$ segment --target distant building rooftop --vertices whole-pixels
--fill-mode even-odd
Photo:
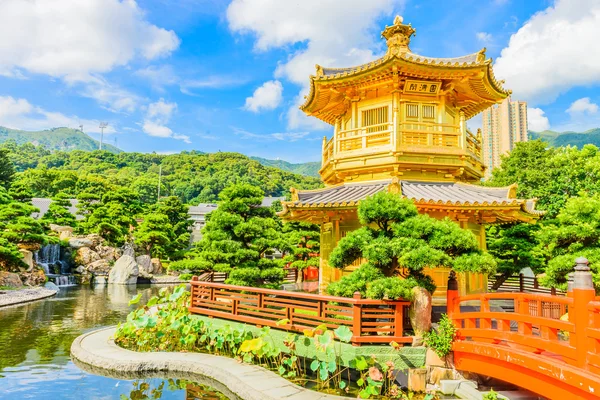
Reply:
[[[32,217],[36,219],[42,218],[48,210],[51,203],[52,203],[52,199],[48,198],[32,198],[32,205],[40,210],[40,211],[32,214]],[[75,215],[77,220],[80,220],[84,218],[82,215],[78,215],[77,212],[78,199],[70,199],[71,205],[68,209],[71,214]]]

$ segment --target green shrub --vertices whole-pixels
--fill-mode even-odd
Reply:
[[[430,348],[441,358],[447,356],[452,350],[452,346],[456,333],[456,328],[453,323],[446,314],[443,314],[437,330],[432,330],[424,335],[424,339],[425,345]]]
[[[183,281],[188,281],[192,279],[193,275],[194,274],[189,273],[179,274],[179,279]]]
[[[330,284],[327,288],[327,292],[329,295],[343,297],[353,297],[355,292],[359,292],[365,298],[367,294],[367,284],[376,280],[384,278],[384,274],[376,267],[368,263],[363,265],[350,274],[343,277],[338,281]]]
[[[176,261],[172,262],[169,266],[169,270],[182,272],[189,273],[198,273],[202,271],[206,271],[211,269],[211,264],[206,261],[198,259],[183,259]]]

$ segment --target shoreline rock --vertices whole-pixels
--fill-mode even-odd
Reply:
[[[10,306],[26,303],[50,297],[55,295],[59,291],[43,287],[38,287],[36,288],[28,288],[13,290],[0,291],[0,308]]]

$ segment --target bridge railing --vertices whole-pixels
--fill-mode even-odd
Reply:
[[[355,345],[366,343],[412,343],[412,336],[404,336],[405,328],[410,329],[404,321],[410,302],[403,300],[394,301],[362,299],[358,292],[351,298],[329,296],[298,292],[247,287],[200,281],[195,276],[191,282],[191,302],[189,307],[190,313],[220,318],[262,326],[269,326],[301,333],[306,329],[312,329],[324,324],[330,329],[335,329],[340,326],[348,326],[352,331],[351,343]]]
[[[558,361],[600,374],[600,302],[596,298],[586,259],[578,259],[573,282],[570,290],[565,297],[542,294],[520,293],[489,293],[463,296],[459,297],[455,281],[449,280],[449,288],[447,296],[447,313],[457,328],[457,341],[469,341],[493,344],[554,358]],[[515,311],[506,312],[507,308]]]

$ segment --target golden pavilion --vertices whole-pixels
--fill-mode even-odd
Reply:
[[[332,249],[345,234],[360,227],[356,212],[358,203],[369,195],[386,190],[413,200],[420,211],[436,218],[448,217],[477,236],[481,247],[485,248],[485,224],[535,221],[541,213],[535,209],[535,200],[516,199],[516,185],[502,188],[477,186],[486,168],[482,161],[480,131],[475,135],[466,128],[466,121],[492,105],[500,102],[510,94],[493,75],[492,60],[485,55],[485,48],[476,53],[456,58],[430,58],[413,53],[408,46],[415,29],[397,16],[392,26],[387,26],[381,34],[388,46],[384,56],[370,63],[348,68],[327,68],[316,65],[316,75],[310,77],[310,92],[301,108],[306,113],[334,126],[333,138],[323,140],[321,176],[326,186],[322,189],[303,191],[292,189],[292,200],[284,203],[281,215],[284,220],[300,220],[321,224],[321,249],[320,282],[321,288],[356,268],[361,261],[342,270],[329,267],[327,260]],[[488,283],[485,276],[472,274],[459,276],[459,287],[463,293],[485,291]],[[434,278],[438,287],[435,297],[444,294],[449,270],[437,269],[428,271]]]

